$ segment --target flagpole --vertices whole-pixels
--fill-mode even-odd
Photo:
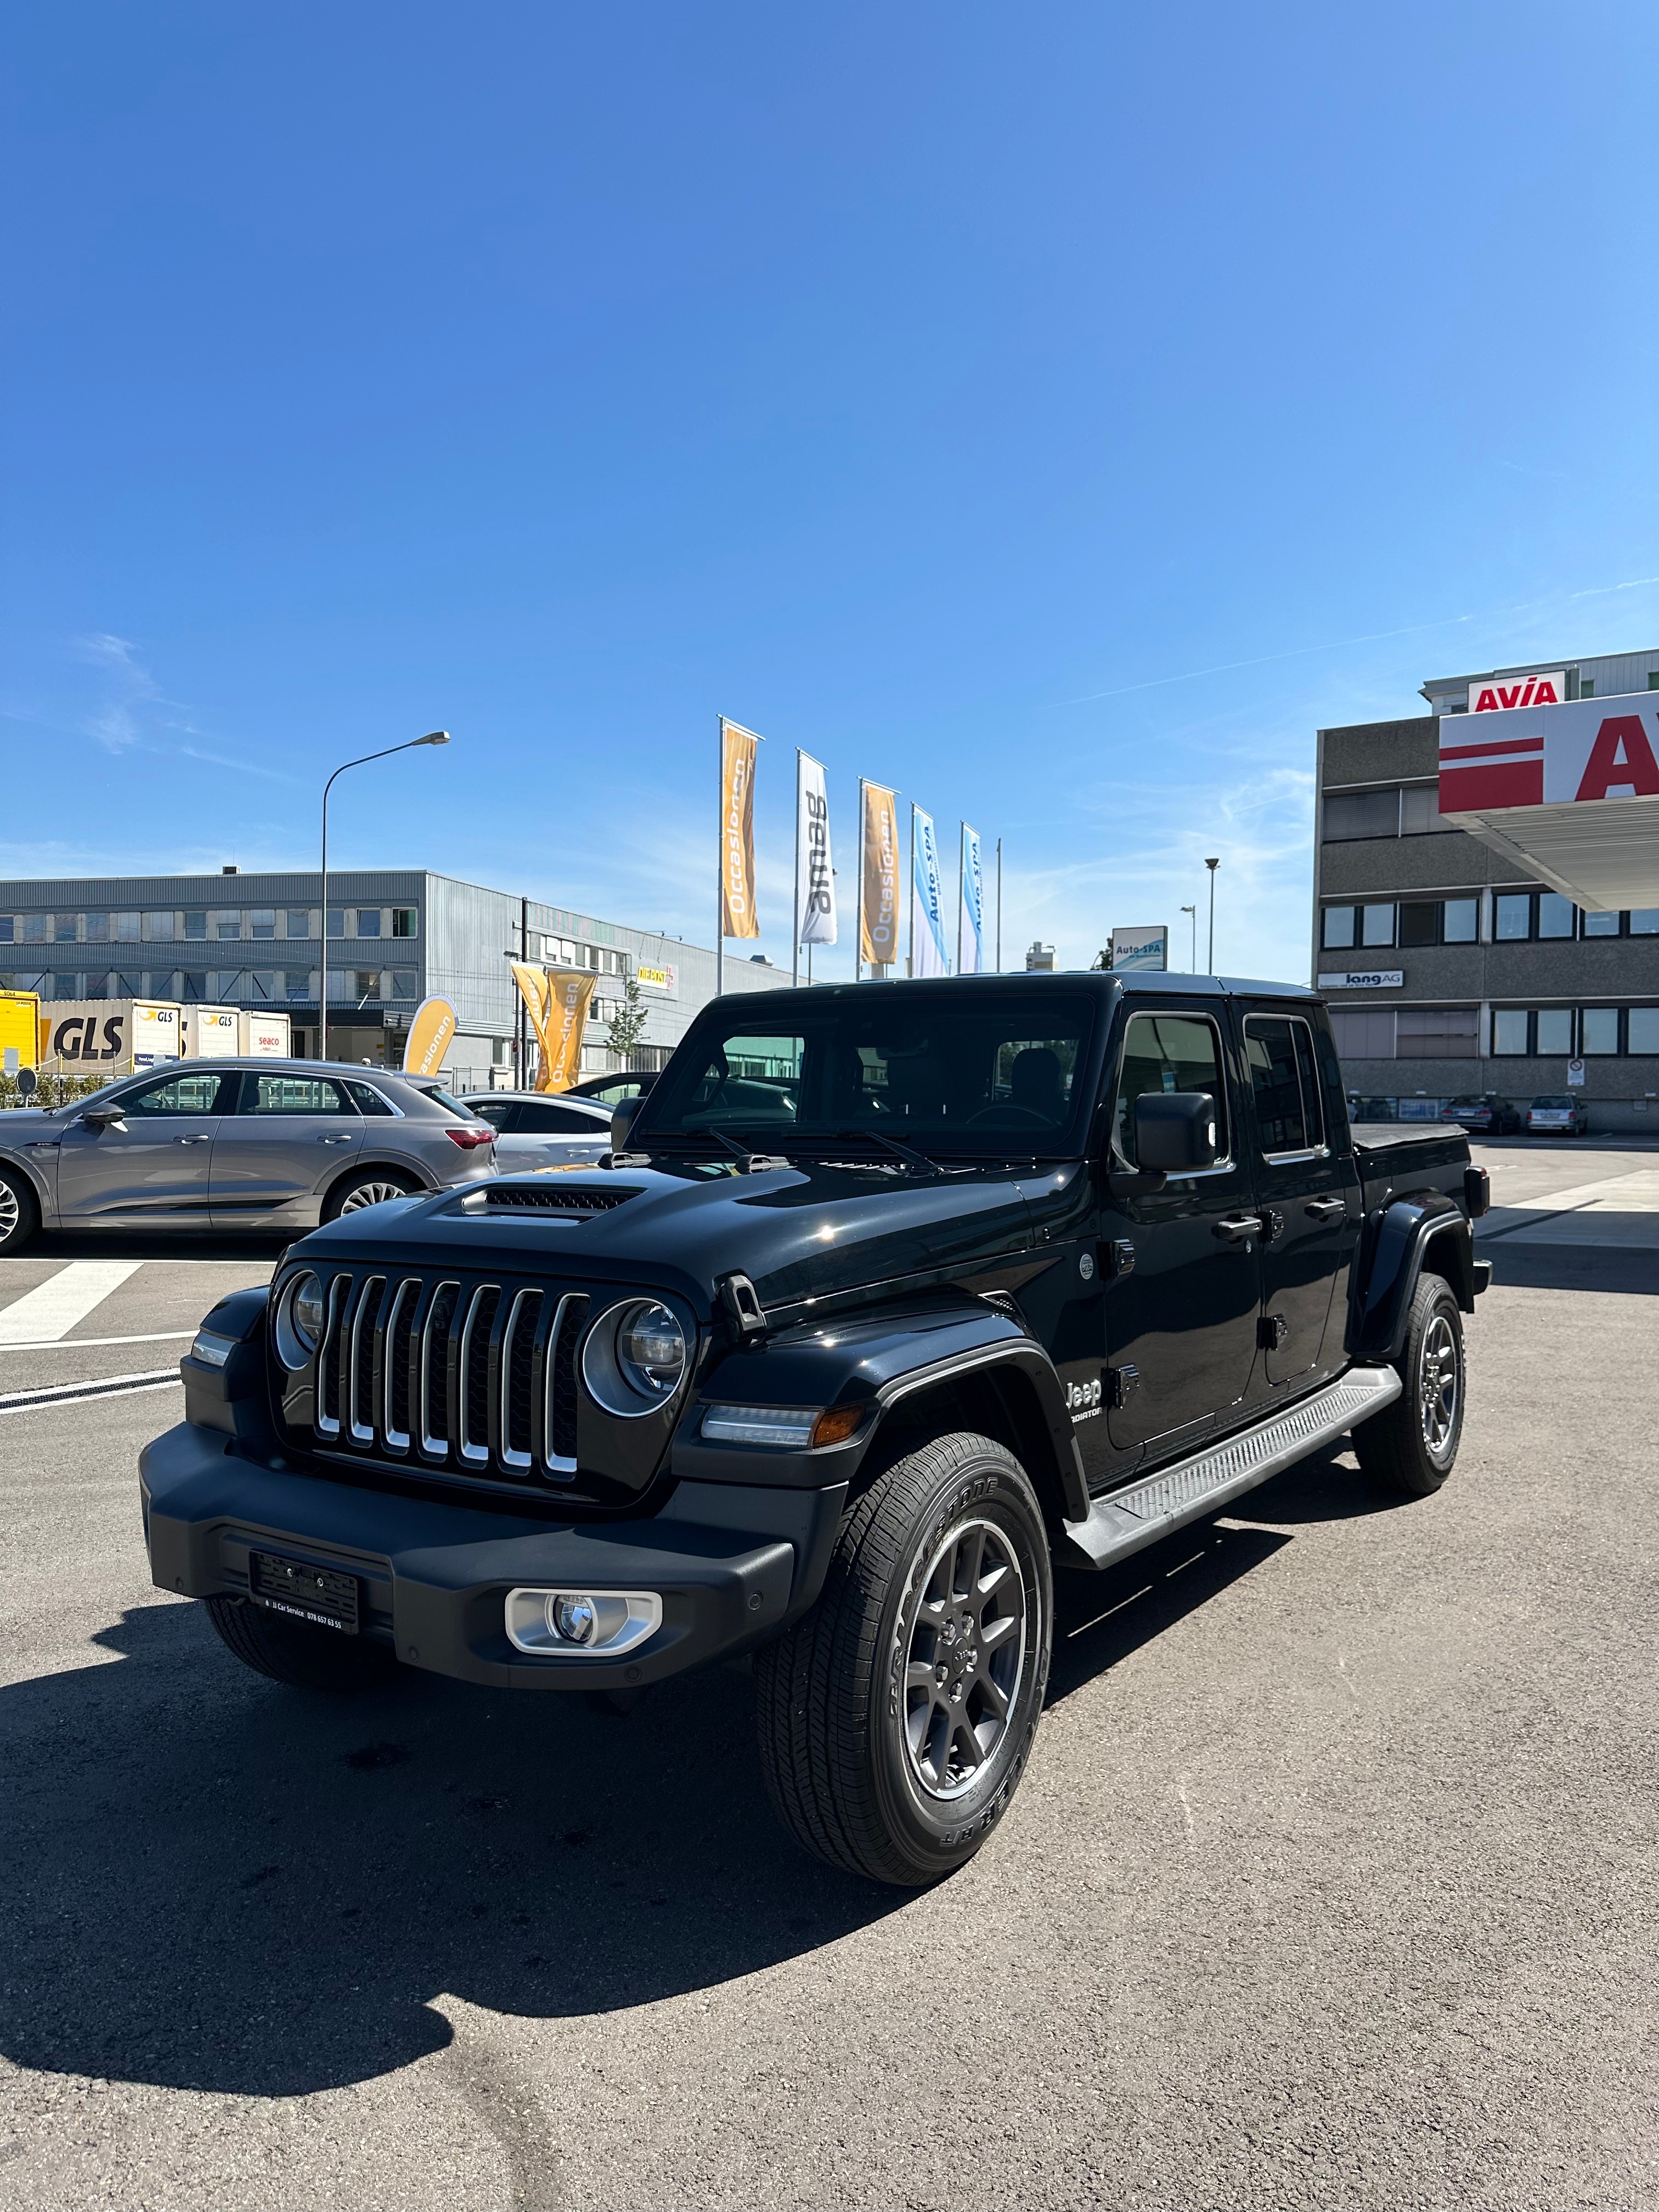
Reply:
[[[800,913],[799,909],[801,819],[800,813],[802,749],[797,746],[797,780],[794,834],[794,883],[792,914],[792,988],[799,988]]]
[[[996,968],[1000,974],[1002,969],[1002,841],[1000,836],[996,846],[997,866],[996,943]]]
[[[966,854],[965,834],[966,823],[959,820],[958,904],[957,940],[957,973],[962,974],[963,960],[963,924],[965,902],[965,860]]]
[[[721,996],[723,987],[724,927],[725,916],[724,831],[725,791],[724,775],[724,738],[725,717],[717,717],[717,862],[716,964],[715,996]]]
[[[909,913],[909,949],[908,959],[908,973],[913,979],[915,973],[915,914],[916,895],[915,875],[915,826],[916,805],[913,800],[910,804],[910,833],[907,869],[910,886]]]
[[[866,780],[860,777],[859,783],[858,830],[857,913],[854,938],[854,981],[862,981],[861,945],[865,908]]]

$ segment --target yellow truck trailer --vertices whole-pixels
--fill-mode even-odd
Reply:
[[[38,1069],[39,1051],[40,1002],[37,994],[0,988],[0,1069],[13,1076],[21,1068]]]

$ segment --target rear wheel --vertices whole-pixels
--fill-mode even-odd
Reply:
[[[225,1644],[245,1665],[267,1678],[291,1686],[331,1692],[352,1692],[378,1686],[396,1679],[399,1664],[389,1647],[356,1637],[289,1619],[240,1598],[217,1595],[204,1601],[210,1621]]]
[[[1046,1689],[1052,1632],[1052,1581],[1042,1513],[1026,1473],[1001,1444],[965,1432],[927,1443],[880,1475],[847,1516],[820,1598],[799,1625],[757,1655],[760,1749],[769,1790],[783,1824],[804,1848],[834,1865],[882,1882],[917,1887],[946,1875],[974,1855],[1006,1810],[1023,1775]]]
[[[370,1169],[346,1177],[331,1193],[322,1210],[322,1219],[328,1223],[369,1206],[410,1194],[416,1187],[409,1179],[385,1169]]]
[[[1459,1448],[1465,1405],[1466,1368],[1461,1313],[1450,1287],[1442,1277],[1425,1273],[1413,1296],[1404,1344],[1397,1365],[1404,1388],[1395,1403],[1353,1431],[1353,1443],[1361,1466],[1369,1474],[1411,1496],[1427,1496],[1440,1487],[1450,1472]]]
[[[0,1168],[0,1254],[8,1255],[21,1249],[39,1226],[39,1208],[32,1188],[19,1170]]]

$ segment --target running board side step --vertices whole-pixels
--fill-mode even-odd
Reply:
[[[1228,1439],[1094,1501],[1086,1519],[1061,1523],[1065,1539],[1057,1563],[1103,1569],[1204,1516],[1378,1413],[1401,1395],[1402,1382],[1394,1367],[1354,1367],[1306,1399]]]

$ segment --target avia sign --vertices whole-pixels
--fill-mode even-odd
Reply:
[[[1510,710],[1517,708],[1559,704],[1565,701],[1565,672],[1559,671],[1545,674],[1505,679],[1489,678],[1470,683],[1468,692],[1468,711],[1471,714]]]
[[[1437,811],[1453,824],[1479,836],[1512,864],[1593,911],[1659,906],[1659,696],[1642,694],[1483,710],[1477,726],[1473,715],[1440,718]]]

